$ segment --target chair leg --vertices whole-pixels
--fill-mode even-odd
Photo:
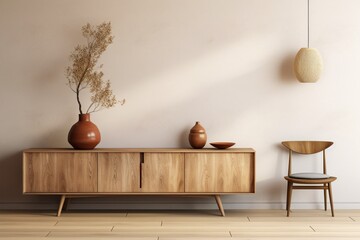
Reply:
[[[328,189],[324,189],[324,208],[326,212],[327,210],[327,194],[326,190]],[[328,184],[324,184],[324,187],[328,186],[326,185]]]
[[[287,217],[289,217],[290,212],[291,200],[293,187],[293,183],[292,182],[288,182],[288,192],[287,207]]]
[[[286,211],[288,211],[288,207],[289,197],[289,184],[291,183],[287,182],[287,190],[286,205]]]
[[[332,190],[331,183],[328,183],[329,196],[331,209],[332,217],[334,217],[334,208],[333,203]]]

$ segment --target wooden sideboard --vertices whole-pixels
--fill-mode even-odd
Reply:
[[[64,203],[67,198],[96,195],[205,195],[214,197],[222,216],[225,216],[220,196],[226,194],[255,193],[255,151],[250,148],[233,148],[225,150],[209,149],[118,149],[75,150],[71,149],[28,149],[23,152],[23,194],[61,195],[58,213],[60,217]]]

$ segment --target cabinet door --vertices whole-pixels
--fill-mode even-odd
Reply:
[[[185,153],[185,192],[190,192],[227,193],[254,192],[255,188],[254,187],[254,153]]]
[[[142,192],[184,192],[184,153],[144,153],[144,159],[142,165]]]
[[[98,158],[99,179],[99,183],[98,187],[100,192],[140,192],[140,153],[99,153]]]
[[[50,193],[85,192],[97,192],[97,153],[25,153],[24,156],[23,168],[24,174],[24,192],[39,193]]]

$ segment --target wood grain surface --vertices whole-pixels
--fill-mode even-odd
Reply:
[[[25,153],[23,161],[24,186],[23,191],[25,192],[97,192],[97,153],[50,153],[44,152],[42,153]]]
[[[185,192],[211,192],[215,193],[230,192],[254,192],[255,188],[254,175],[254,168],[255,164],[254,159],[254,155],[251,153],[187,153],[185,155]]]

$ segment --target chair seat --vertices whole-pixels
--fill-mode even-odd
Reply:
[[[313,179],[295,178],[287,176],[283,177],[288,181],[293,182],[291,183],[306,184],[321,184],[330,183],[336,180],[337,178],[332,176],[327,178],[321,179]]]
[[[302,179],[325,179],[330,178],[330,176],[322,173],[314,173],[306,172],[304,173],[294,173],[289,176],[289,177],[293,178]]]

